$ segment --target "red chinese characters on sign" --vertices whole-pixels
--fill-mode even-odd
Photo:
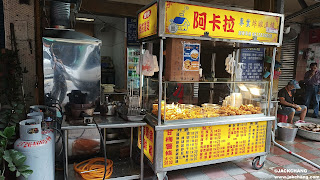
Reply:
[[[172,136],[172,134],[173,130],[171,129],[169,130],[167,130],[167,134],[168,136]]]
[[[147,150],[147,142],[145,138],[144,140],[144,144],[143,142],[144,146],[144,150]]]
[[[166,140],[166,142],[173,142],[173,137],[167,137]]]
[[[257,21],[255,20],[252,21],[252,26],[255,28],[257,25]]]
[[[274,28],[274,22],[271,22],[270,24],[270,28]]]
[[[153,156],[153,147],[151,146],[149,146],[149,153],[152,158]]]
[[[140,23],[138,29],[139,27],[139,33],[143,33],[149,31],[150,29],[150,24],[149,20],[145,22],[141,24]]]
[[[144,135],[147,139],[148,137],[148,135],[149,129],[150,128],[146,127],[144,133]]]
[[[228,18],[225,14],[225,18],[224,20],[225,24],[223,26],[224,32],[234,32],[233,27],[234,29],[234,22],[235,20],[231,15],[229,19]]]
[[[258,26],[260,28],[264,27],[263,26],[263,21],[259,21]]]
[[[150,130],[149,138],[152,142],[153,140],[153,135],[154,135],[152,130]]]
[[[207,14],[205,12],[198,14],[200,13],[195,11],[194,14],[194,20],[193,29],[199,28],[203,30],[206,30],[206,18]]]
[[[213,14],[213,20],[208,22],[211,23],[212,23],[213,27],[212,26],[212,31],[215,31],[215,28],[220,29],[220,26],[218,24],[222,23],[221,22],[220,20],[217,20],[221,17],[218,15]]]
[[[194,29],[199,28],[203,30],[206,30],[206,24],[207,14],[203,12],[204,13],[200,13],[196,11],[194,13],[194,20],[193,27]],[[234,32],[234,28],[235,18],[234,18],[231,16],[224,15],[224,23],[223,28],[224,32]],[[220,28],[221,21],[220,20],[220,15],[214,14],[213,15],[213,19],[208,22],[212,24],[212,31],[219,30]]]
[[[167,151],[165,152],[167,156],[171,156],[172,154],[172,150]]]
[[[166,149],[172,149],[173,145],[174,144],[166,144]]]

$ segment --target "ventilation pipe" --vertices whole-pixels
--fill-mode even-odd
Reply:
[[[298,0],[299,3],[302,9],[304,9],[308,7],[308,6],[305,1],[306,0]]]
[[[51,9],[50,13],[51,21],[50,20],[51,27],[56,28],[63,29],[70,28],[70,3],[63,2],[57,1],[51,1]]]

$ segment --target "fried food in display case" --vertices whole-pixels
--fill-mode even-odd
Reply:
[[[180,104],[176,104],[172,103],[174,104],[167,104],[165,110],[166,108],[166,115],[165,119],[168,120],[188,119],[207,118],[223,116],[247,115],[250,114],[258,114],[262,113],[260,107],[254,106],[252,104],[244,105],[242,104],[239,108],[228,105],[229,106],[224,106],[220,107],[219,105],[207,104],[202,104],[202,106],[201,107],[193,105]],[[155,115],[159,114],[158,113],[158,104],[153,104],[153,108],[152,113]],[[164,102],[162,102],[161,111],[161,118],[164,119],[164,106],[165,106]]]

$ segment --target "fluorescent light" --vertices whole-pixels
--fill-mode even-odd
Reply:
[[[247,88],[244,84],[238,84],[238,87],[243,91],[249,91]]]
[[[250,93],[253,95],[260,96],[260,89],[256,88],[248,88],[250,89]]]
[[[76,18],[77,21],[81,21],[94,22],[95,19],[91,18],[79,17]]]

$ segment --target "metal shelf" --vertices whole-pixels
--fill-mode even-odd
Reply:
[[[109,117],[108,117],[97,115],[92,116],[94,117],[97,123],[100,128],[119,128],[136,127],[145,126],[146,124],[146,123],[142,121],[138,122],[132,122],[123,120],[122,118],[113,116]],[[61,130],[65,130],[82,129],[96,129],[96,128],[95,124],[81,125],[72,125],[67,122],[64,120],[63,120],[61,128]]]
[[[118,139],[114,140],[106,140],[106,145],[114,144],[125,143],[123,142],[127,142],[131,139]]]
[[[120,177],[119,179],[143,179],[143,160],[144,156],[141,156],[140,163],[142,161],[141,166],[135,165],[131,159],[120,159],[114,162],[114,168],[112,178]],[[94,114],[93,116],[95,121],[101,129],[112,128],[131,128],[130,155],[132,158],[133,138],[133,127],[141,127],[142,131],[146,123],[142,121],[134,122],[126,121],[119,117],[113,116],[111,117],[107,116],[107,117]],[[65,140],[64,143],[64,161],[65,179],[83,179],[71,169],[73,165],[68,164],[68,152],[66,147],[68,147],[68,130],[85,129],[92,129],[97,128],[95,124],[91,124],[83,125],[85,124],[73,125],[66,121],[66,117],[65,115],[63,121],[61,125],[61,129]],[[121,139],[117,141],[109,142],[110,143],[119,143],[124,140]],[[141,133],[141,139],[144,140],[144,133]],[[143,155],[143,149],[139,151]],[[142,178],[140,178],[140,174],[142,174]]]
[[[126,95],[129,93],[127,92],[103,92],[104,95]]]

